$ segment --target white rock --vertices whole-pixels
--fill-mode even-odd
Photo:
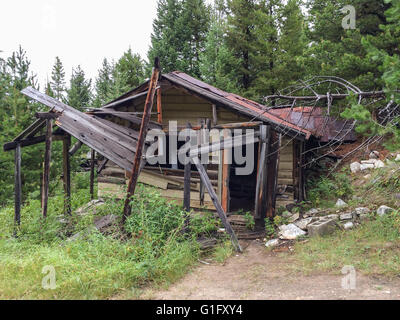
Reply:
[[[274,239],[267,241],[265,245],[267,247],[274,247],[278,245],[279,245],[279,239]]]
[[[394,161],[400,161],[400,154],[397,154],[397,155]]]
[[[338,199],[335,205],[335,206],[339,208],[347,206],[347,203],[342,200],[343,199]]]
[[[334,220],[339,220],[339,215],[337,214],[332,214],[328,215],[322,218],[326,218]]]
[[[299,237],[300,236],[306,235],[306,233],[295,225],[294,224],[290,224],[288,225],[284,225],[280,227],[280,231],[281,230],[279,234],[280,235],[280,239],[293,240]]]
[[[349,213],[345,213],[340,215],[340,220],[349,220],[353,219],[353,215],[350,211]]]
[[[361,164],[374,164],[379,160],[375,159],[369,159],[367,160],[363,160],[362,159]]]
[[[350,164],[350,169],[352,173],[356,173],[360,171],[361,169],[361,164],[358,162],[354,162]]]
[[[369,156],[370,159],[379,159],[379,154],[381,154],[377,151],[375,150],[371,152]]]
[[[373,163],[364,163],[360,165],[360,170],[363,171],[370,169],[374,169],[375,168],[375,164]]]
[[[289,219],[289,222],[292,223],[299,219],[299,213],[297,213],[293,214]]]
[[[313,220],[315,218],[311,217],[310,218],[306,218],[296,222],[295,223],[296,226],[303,230],[306,230],[309,223],[310,224]]]
[[[318,213],[320,210],[315,208],[313,208],[309,210],[305,213],[307,214],[305,215],[312,216]]]
[[[343,226],[345,230],[348,230],[353,228],[354,227],[354,223],[352,222],[348,222],[343,225]]]
[[[355,208],[354,213],[359,216],[361,215],[368,214],[370,211],[370,209],[365,207],[358,207],[360,208]]]
[[[395,210],[385,205],[382,205],[382,206],[378,208],[377,213],[380,216],[382,216],[386,214],[390,213]]]
[[[385,165],[383,161],[379,160],[377,160],[374,166],[376,168],[374,169],[381,168],[385,167]]]

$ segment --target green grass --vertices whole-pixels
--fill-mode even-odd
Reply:
[[[192,230],[188,235],[180,232],[185,222],[186,214],[181,207],[169,203],[153,190],[140,185],[132,202],[133,212],[126,224],[126,228],[133,236],[123,238],[104,235],[95,230],[83,238],[73,241],[67,241],[67,230],[70,234],[84,230],[93,223],[94,215],[81,217],[73,215],[67,227],[59,221],[63,206],[63,198],[60,186],[56,188],[49,201],[48,215],[47,220],[41,219],[40,200],[31,198],[22,209],[21,218],[21,226],[18,232],[18,238],[13,238],[13,208],[4,208],[0,210],[0,299],[107,299],[116,296],[123,298],[135,297],[138,290],[146,286],[164,286],[183,276],[197,261],[200,254],[196,239],[203,230]],[[74,177],[72,197],[73,211],[89,201],[89,190],[84,182],[89,177],[84,173]],[[123,203],[110,199],[95,212],[97,216],[112,214],[121,216]],[[56,290],[46,290],[42,288],[42,281],[45,276],[42,272],[44,266],[53,266],[56,273]],[[212,223],[208,216],[206,224],[210,230]],[[201,225],[201,221],[196,221],[197,225]]]
[[[308,273],[315,271],[319,271],[339,273],[344,265],[351,265],[365,274],[376,274],[390,276],[400,276],[400,212],[395,213],[382,217],[378,217],[374,220],[366,222],[356,229],[351,231],[338,231],[337,233],[324,237],[311,238],[307,243],[297,243],[295,249],[295,262],[292,267],[298,271],[302,271]]]

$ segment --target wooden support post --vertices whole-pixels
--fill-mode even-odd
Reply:
[[[262,213],[265,212],[265,196],[267,177],[268,174],[267,165],[269,149],[269,138],[270,132],[269,134],[270,126],[260,125],[260,142],[261,146],[260,150],[257,177],[256,191],[255,208],[255,216],[254,214],[255,219],[260,219],[264,218]]]
[[[154,98],[160,72],[159,59],[155,58],[155,63],[149,85],[149,87],[144,108],[144,113],[142,118],[138,140],[130,179],[128,185],[127,196],[125,200],[123,216],[123,221],[124,223],[131,212],[130,202],[131,198],[134,194],[140,170],[142,159],[142,155],[144,144],[148,129]]]
[[[22,195],[21,174],[21,146],[18,144],[15,150],[15,187],[14,191],[15,197],[15,209],[14,220],[15,224],[19,226],[20,224],[20,215],[21,209]]]
[[[274,131],[271,131],[270,138],[270,150],[268,159],[267,172],[266,197],[266,217],[273,218],[275,215],[275,207],[277,187],[278,174],[280,149],[281,145],[281,135]]]
[[[206,137],[208,133],[208,138],[211,127],[211,121],[210,119],[206,119],[205,123],[202,124],[202,129],[200,132],[201,140],[200,138],[201,144],[207,143],[208,145],[209,143],[209,141],[207,141]],[[204,205],[205,188],[204,184],[200,179],[200,194],[199,192],[200,198],[200,205]],[[207,169],[208,165],[206,162],[203,166],[207,174]],[[209,160],[209,154],[206,154],[207,159],[207,163]]]
[[[95,199],[94,198],[94,180],[95,162],[95,150],[92,149],[91,152],[91,159],[90,176],[90,190],[91,200]]]
[[[157,90],[157,108],[158,122],[161,123],[162,123],[163,119],[162,121],[162,101],[161,92],[161,88],[160,88],[158,89]]]
[[[183,207],[185,211],[189,212],[190,210],[190,191],[191,171],[191,160],[188,156],[188,163],[185,164],[184,169],[184,192]],[[186,142],[187,144],[190,140],[190,136],[186,136]],[[187,129],[191,129],[191,125],[189,122],[187,125]]]
[[[304,172],[304,167],[303,167],[305,160],[304,161],[305,142],[303,141],[300,142],[299,159],[299,202],[301,202],[305,200],[305,191]]]
[[[64,214],[67,215],[71,215],[71,185],[70,164],[70,159],[69,150],[71,142],[71,136],[67,133],[65,133],[63,141],[63,176],[64,198]]]
[[[211,198],[219,216],[227,232],[230,236],[232,244],[237,251],[242,252],[242,249],[235,234],[235,233],[230,224],[227,220],[226,214],[223,208],[220,203],[211,183],[198,157],[196,156],[192,158],[192,160],[196,166],[202,180]]]
[[[213,122],[213,126],[216,126],[218,122],[217,113],[217,109],[215,104],[213,104],[212,107]]]
[[[222,206],[225,212],[229,212],[230,196],[229,184],[230,182],[230,161],[232,149],[223,149],[222,158]],[[226,129],[224,129],[224,140],[229,137],[228,136]]]
[[[49,187],[50,169],[51,155],[52,133],[52,128],[53,122],[52,124],[53,119],[46,119],[46,130],[45,149],[44,162],[43,181],[42,204],[42,212],[44,219],[47,215],[48,199]]]

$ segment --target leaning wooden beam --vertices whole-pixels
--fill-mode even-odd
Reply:
[[[210,145],[197,148],[190,150],[189,156],[192,157],[198,156],[200,154],[209,153],[238,146],[250,144],[253,144],[259,141],[259,132],[255,132],[253,133],[244,135],[236,136],[233,138],[224,140]]]
[[[157,115],[158,121],[158,122],[162,124],[163,119],[162,112],[162,102],[161,89],[160,87],[157,91],[157,111],[158,117]]]
[[[117,106],[125,102],[133,100],[138,98],[144,96],[148,95],[149,91],[145,91],[140,93],[123,99],[119,100],[116,101],[108,104],[102,107],[103,108],[112,108]]]
[[[64,199],[64,214],[66,215],[70,215],[71,213],[71,186],[70,161],[70,157],[69,150],[71,142],[71,136],[67,133],[66,132],[64,137],[63,144],[63,177]]]
[[[22,195],[21,174],[21,148],[19,144],[15,149],[15,190],[14,188],[15,200],[14,221],[16,225],[20,225],[20,215],[21,209]]]
[[[235,233],[230,224],[227,220],[226,214],[221,205],[209,179],[198,157],[193,157],[192,160],[196,166],[202,180],[211,198],[219,216],[227,232],[230,236],[232,243],[234,247],[237,251],[242,252],[242,249],[235,234]]]
[[[159,62],[159,58],[155,58],[155,63],[149,85],[149,87],[144,108],[144,112],[140,128],[139,136],[137,144],[136,149],[131,175],[128,186],[127,195],[124,206],[123,219],[123,223],[127,218],[131,212],[130,202],[131,198],[134,194],[137,182],[142,161],[142,156],[143,148],[148,129],[154,98],[155,93],[160,72]]]
[[[101,173],[101,172],[105,167],[107,163],[109,160],[106,158],[104,158],[104,159],[99,165],[97,169],[97,174]]]
[[[190,210],[190,193],[191,187],[190,189],[191,171],[191,160],[188,156],[188,163],[185,164],[184,169],[184,192],[183,207],[185,211],[189,212]],[[187,144],[190,140],[190,136],[186,136],[186,142]],[[190,123],[188,123],[186,128],[190,129],[191,127]]]
[[[51,154],[52,132],[52,128],[53,124],[51,119],[46,119],[46,129],[47,127],[46,133],[45,150],[43,178],[43,182],[42,205],[42,212],[44,219],[47,215],[48,199],[49,186],[50,170]]]
[[[94,171],[95,165],[95,152],[92,148],[91,153],[91,159],[90,176],[90,190],[91,200],[95,199],[94,198]]]
[[[80,149],[83,144],[82,142],[78,140],[72,147],[69,151],[69,155],[72,156]]]
[[[15,137],[13,141],[18,141],[29,135],[33,132],[34,132],[34,134],[39,130],[40,130],[45,123],[45,120],[43,119],[37,119],[36,121],[29,126],[22,132],[16,137]]]

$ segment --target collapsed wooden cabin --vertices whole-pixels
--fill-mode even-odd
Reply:
[[[108,197],[126,198],[127,181],[130,180],[128,189],[133,192],[136,181],[157,188],[162,196],[183,205],[187,210],[216,209],[228,230],[230,226],[226,219],[226,213],[240,210],[252,212],[256,220],[262,222],[265,217],[273,217],[277,207],[301,201],[305,198],[304,155],[309,139],[329,140],[333,138],[321,127],[327,125],[323,114],[316,109],[268,109],[263,105],[209,85],[182,72],[177,71],[167,74],[153,73],[153,78],[100,108],[83,113],[31,88],[26,88],[21,92],[52,109],[47,113],[37,114],[38,119],[11,142],[4,145],[4,150],[15,150],[16,188],[15,222],[20,222],[21,184],[20,180],[21,160],[21,147],[42,142],[46,143],[43,189],[43,215],[47,212],[48,175],[52,140],[63,140],[63,171],[66,200],[65,211],[69,213],[70,179],[69,158],[84,144],[92,148],[91,191],[94,183],[94,160],[96,153],[102,158],[97,169],[99,197]],[[178,149],[188,141],[176,140],[179,131],[189,127],[196,132],[197,144],[185,152],[192,161],[186,165],[171,160],[177,156]],[[165,163],[153,163],[145,156],[151,142],[142,140],[151,129],[158,129],[165,134],[166,139],[158,143],[157,155],[165,155]],[[241,149],[245,156],[255,158],[255,164],[247,174],[235,174],[244,165],[232,156],[232,144]],[[232,138],[228,133],[233,129],[240,133]],[[71,136],[79,140],[71,149]],[[45,127],[47,132],[43,135],[36,136]],[[331,120],[330,127],[338,125],[336,120]],[[252,154],[245,155],[250,144]],[[202,164],[203,156],[208,159],[207,164]],[[208,138],[203,135],[211,129]]]

